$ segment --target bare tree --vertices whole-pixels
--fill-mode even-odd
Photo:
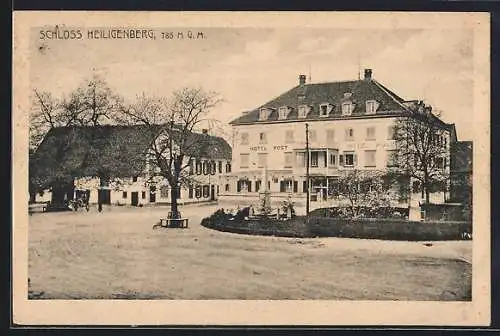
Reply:
[[[112,122],[116,113],[121,111],[122,98],[113,92],[105,81],[97,76],[93,76],[92,78],[83,82],[77,89],[70,93],[68,97],[57,99],[50,93],[34,89],[32,109],[30,115],[30,151],[34,152],[44,137],[47,132],[56,127],[81,126],[95,126]]]
[[[389,206],[398,197],[392,189],[392,185],[390,181],[385,179],[386,175],[383,171],[353,169],[353,170],[344,171],[340,176],[337,182],[336,188],[333,192],[334,196],[340,201],[348,206],[349,211],[345,215],[356,218],[362,215],[362,208],[366,207],[375,209],[380,207]]]
[[[215,107],[220,101],[218,94],[213,92],[208,92],[200,88],[183,88],[174,92],[170,98],[149,97],[145,95],[139,96],[134,103],[123,109],[118,122],[145,126],[144,131],[155,140],[151,144],[149,166],[157,169],[157,173],[152,178],[167,180],[171,190],[171,210],[173,218],[178,218],[178,200],[180,186],[186,186],[193,182],[194,176],[189,173],[189,167],[195,159],[199,158],[199,154],[206,150],[209,143],[193,136],[193,132],[197,131],[201,125],[208,121],[207,116],[211,109]]]
[[[391,171],[404,175],[410,178],[410,180],[417,181],[420,188],[422,198],[426,197],[424,202],[429,203],[431,192],[440,190],[444,190],[449,174],[447,167],[449,154],[448,147],[449,141],[445,134],[446,130],[445,126],[435,115],[431,114],[431,108],[426,106],[424,111],[422,112],[398,118],[395,123],[394,134],[394,138],[396,146],[393,159],[395,164]]]
[[[86,142],[86,151],[81,162],[81,169],[87,162],[87,158],[92,154],[94,142],[98,136],[96,126],[113,122],[117,113],[121,112],[121,108],[123,101],[121,97],[113,92],[105,81],[97,76],[94,76],[90,79],[86,80],[66,97],[59,99],[54,98],[52,94],[35,89],[33,107],[30,116],[30,159],[34,159],[34,155],[39,145],[47,133],[52,129],[58,127],[81,126],[90,126],[88,132],[82,132]],[[33,198],[33,192],[36,192],[37,187],[36,174],[31,174],[30,181],[31,198]],[[32,164],[29,170],[36,170],[36,165]],[[60,144],[63,146],[68,144]]]

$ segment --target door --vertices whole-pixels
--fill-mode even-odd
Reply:
[[[112,204],[111,203],[110,190],[106,189],[99,189],[98,192],[98,199],[99,199],[101,204],[108,205]]]
[[[131,205],[134,206],[138,206],[138,201],[139,197],[138,196],[138,192],[131,192]]]
[[[215,186],[213,185],[211,185],[211,189],[210,193],[211,197],[211,200],[215,200]]]
[[[150,200],[150,203],[155,203],[156,201],[156,186],[151,186],[150,188],[150,192],[149,196]]]

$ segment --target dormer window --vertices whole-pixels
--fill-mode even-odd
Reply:
[[[366,114],[375,114],[379,106],[379,104],[377,101],[373,100],[370,100],[366,101]]]
[[[354,104],[350,102],[346,102],[342,104],[342,115],[345,116],[351,115],[354,108]]]
[[[351,98],[352,94],[351,92],[345,92],[344,95],[344,99],[346,99]]]
[[[271,109],[267,108],[261,108],[259,112],[259,121],[263,121],[268,119],[272,111]]]
[[[330,104],[329,104],[323,103],[325,104],[320,104],[319,108],[319,112],[321,117],[327,117],[329,115],[330,109]]]
[[[287,119],[287,117],[290,111],[290,108],[288,106],[284,106],[279,108],[279,113],[278,118],[279,120],[283,120]]]
[[[298,107],[298,118],[306,118],[309,111],[309,107],[306,105],[302,105]]]

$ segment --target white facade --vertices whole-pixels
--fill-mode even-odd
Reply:
[[[279,202],[291,195],[296,204],[305,204],[306,194],[306,168],[305,164],[306,132],[306,122],[309,126],[309,137],[311,192],[311,209],[332,201],[328,197],[328,184],[333,183],[342,171],[353,169],[385,170],[391,163],[391,154],[395,149],[395,142],[392,138],[396,117],[365,116],[356,118],[327,120],[303,120],[262,122],[244,125],[233,125],[235,139],[233,150],[233,173],[226,176],[221,199],[254,204],[263,190],[262,181],[266,180],[265,175],[267,170],[267,179],[272,198]],[[441,192],[431,194],[431,202],[437,203],[444,202],[445,194]],[[449,132],[445,132],[442,140],[449,147]],[[412,199],[421,199],[421,194],[417,192],[412,195]]]
[[[97,204],[99,197],[99,190],[103,190],[108,195],[105,204],[118,205],[145,206],[159,204],[171,204],[171,189],[167,181],[160,177],[156,177],[152,179],[148,175],[151,171],[147,165],[144,174],[133,178],[114,178],[105,186],[101,187],[99,178],[93,177],[86,177],[76,178],[74,181],[75,188],[73,198],[76,198],[78,194],[88,192],[89,204]],[[201,159],[196,160],[202,168],[197,172],[195,162],[193,166],[192,174],[190,174],[190,167],[186,168],[186,174],[190,175],[191,186],[181,186],[178,200],[178,204],[185,204],[217,200],[220,190],[220,185],[222,181],[222,177],[230,165],[230,160],[216,160]],[[52,198],[51,190],[47,190],[36,195],[36,202],[49,202]],[[211,162],[212,169],[208,168]]]

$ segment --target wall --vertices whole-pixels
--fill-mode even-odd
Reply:
[[[258,153],[268,153],[268,170],[285,169],[285,152],[305,148],[305,121],[297,121],[295,122],[276,122],[267,124],[243,125],[233,126],[236,134],[235,145],[233,149],[233,171],[242,172],[258,169]],[[310,148],[330,148],[339,149],[339,152],[346,151],[355,151],[358,155],[358,167],[364,167],[364,150],[376,150],[376,168],[381,169],[386,167],[387,154],[386,150],[394,148],[394,141],[388,140],[389,128],[394,122],[394,118],[372,118],[368,119],[356,119],[313,121],[308,121],[310,132],[316,132],[316,141],[310,136]],[[240,154],[249,153],[249,163],[248,168],[241,168]],[[375,127],[375,140],[367,140],[366,127]],[[354,134],[353,140],[345,140],[345,131],[345,130],[352,127]],[[294,143],[286,143],[286,131],[293,131],[294,137]],[[248,133],[248,145],[241,144],[241,133]],[[326,132],[330,129],[334,131],[334,141],[328,141]],[[262,132],[266,134],[266,144],[259,144],[259,135]]]

